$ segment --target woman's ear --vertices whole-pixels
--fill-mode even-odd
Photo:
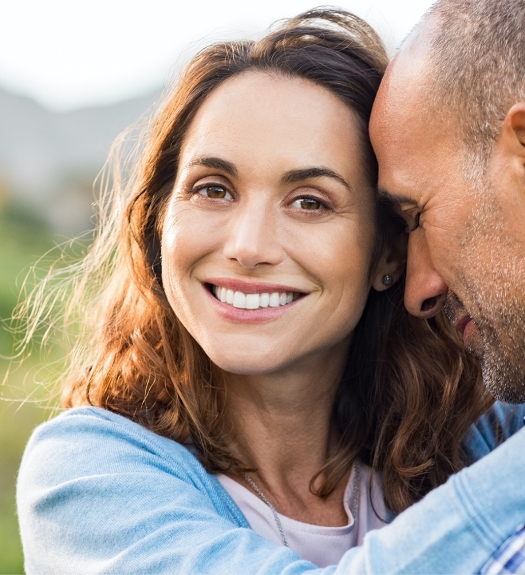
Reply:
[[[407,242],[408,238],[407,234],[403,233],[395,237],[391,241],[384,249],[372,273],[372,287],[377,291],[384,291],[390,287],[399,280],[406,268],[407,252]]]

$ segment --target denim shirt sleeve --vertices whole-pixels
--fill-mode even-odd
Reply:
[[[456,475],[417,504],[398,516],[391,524],[366,536],[363,546],[349,550],[338,565],[321,569],[302,559],[293,551],[265,540],[250,529],[241,513],[217,482],[183,446],[154,434],[117,415],[93,407],[69,411],[36,430],[26,450],[20,471],[17,498],[27,575],[65,574],[86,575],[250,574],[267,575],[346,575],[356,573],[471,573],[479,571],[492,554],[523,520],[525,513],[525,491],[516,479],[525,477],[525,430],[519,432],[483,459]]]
[[[489,453],[524,426],[525,410],[525,404],[517,405],[508,404],[501,402],[496,402],[468,431],[463,441],[463,445],[469,465]]]

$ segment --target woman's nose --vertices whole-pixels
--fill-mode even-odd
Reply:
[[[409,235],[405,294],[405,306],[410,314],[423,318],[429,318],[435,315],[443,308],[448,292],[448,287],[433,266],[424,233],[416,231]]]
[[[276,220],[278,216],[261,198],[259,201],[247,202],[244,206],[240,206],[234,211],[224,248],[225,256],[240,263],[243,267],[252,269],[261,264],[276,265],[282,261],[284,252],[279,237]]]

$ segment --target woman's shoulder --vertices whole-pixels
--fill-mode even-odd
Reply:
[[[172,493],[182,497],[197,497],[201,504],[213,508],[221,515],[240,524],[244,524],[243,518],[214,475],[208,473],[192,452],[189,447],[155,433],[121,415],[97,407],[82,407],[68,410],[35,429],[26,448],[19,471],[17,496],[20,509],[51,496],[84,497],[88,491],[103,493],[117,502],[120,497],[122,504],[126,504],[131,484],[140,483],[146,489]],[[108,482],[113,486],[120,485],[121,489],[108,489]]]
[[[519,430],[524,427],[525,409],[525,404],[521,404],[515,405],[502,402],[496,401],[487,412],[482,415],[477,422],[470,427],[463,441],[463,445],[470,463],[477,460],[486,455]]]
[[[130,466],[137,467],[137,462],[143,461],[181,476],[193,473],[200,475],[207,473],[188,447],[153,432],[123,416],[98,407],[81,407],[67,410],[58,416],[36,428],[32,435],[25,451],[22,469],[24,469],[26,459],[34,460],[43,457],[49,467],[54,464],[55,466],[86,465],[93,463],[100,465],[104,462],[109,466],[118,465],[124,469]]]

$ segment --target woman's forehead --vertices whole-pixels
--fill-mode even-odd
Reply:
[[[250,71],[231,78],[223,83],[210,94],[198,111],[183,141],[181,157],[181,167],[199,157],[206,156],[224,158],[234,163],[248,166],[255,163],[268,162],[279,162],[287,165],[287,169],[294,165],[323,165],[348,172],[354,168],[352,159],[357,157],[361,161],[359,125],[354,113],[336,96],[327,89],[311,81],[300,78]]]

